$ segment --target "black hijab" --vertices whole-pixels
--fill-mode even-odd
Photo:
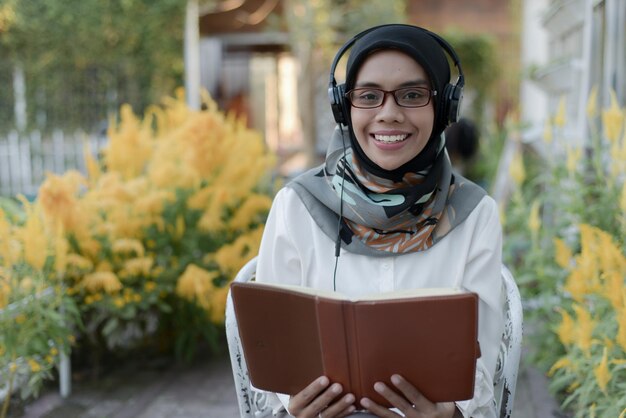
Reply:
[[[385,170],[370,160],[359,145],[354,134],[349,107],[346,111],[350,136],[350,140],[356,156],[363,168],[374,175],[396,181],[400,179],[408,172],[418,172],[433,164],[438,154],[438,140],[447,125],[441,98],[445,87],[450,81],[450,67],[443,49],[432,34],[425,29],[419,27],[407,25],[390,25],[376,28],[367,33],[357,40],[351,49],[347,64],[345,90],[348,91],[354,87],[359,69],[370,55],[376,51],[392,49],[397,50],[411,57],[426,71],[431,84],[430,88],[438,92],[433,98],[434,103],[435,119],[432,133],[427,144],[423,150],[411,160],[394,170]]]

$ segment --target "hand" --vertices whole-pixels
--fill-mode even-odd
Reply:
[[[288,407],[290,414],[298,418],[339,418],[344,417],[355,411],[355,398],[353,394],[347,394],[341,397],[340,396],[343,390],[341,384],[335,383],[329,386],[330,382],[327,377],[323,376],[318,378],[300,392],[290,398]]]
[[[432,403],[425,397],[409,382],[399,375],[392,375],[391,381],[399,392],[398,393],[383,383],[378,381],[373,388],[408,418],[452,418],[456,416],[457,411],[454,402],[440,403]],[[368,398],[363,398],[360,402],[363,407],[373,414],[383,418],[394,418],[400,415],[374,402]]]

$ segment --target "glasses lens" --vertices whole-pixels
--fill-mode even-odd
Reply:
[[[361,108],[374,108],[379,106],[382,104],[384,96],[384,92],[380,90],[372,89],[355,89],[350,91],[348,95],[349,99],[353,106]]]
[[[410,88],[405,88],[394,91],[394,95],[397,103],[401,106],[408,107],[420,107],[425,106],[429,103],[430,99],[430,90],[425,88],[417,87],[408,87]]]

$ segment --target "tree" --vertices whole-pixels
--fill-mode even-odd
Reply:
[[[27,123],[30,127],[47,128],[80,127],[90,129],[98,122],[106,118],[108,112],[116,111],[122,103],[131,103],[138,111],[172,91],[175,86],[180,85],[183,72],[182,43],[185,0],[92,0],[34,1],[0,0],[0,54],[6,64],[0,68],[0,72],[11,72],[16,65],[23,67],[26,81]],[[4,101],[13,100],[12,95],[2,95],[0,107],[13,108]]]
[[[284,0],[282,16],[273,15],[271,25],[286,28],[289,34],[291,48],[300,65],[299,82],[299,108],[309,164],[314,162],[316,155],[315,147],[317,135],[316,126],[317,119],[315,99],[319,91],[320,81],[326,78],[331,61],[338,47],[350,37],[364,29],[378,24],[404,22],[405,14],[405,0],[392,0],[385,2],[374,0]]]

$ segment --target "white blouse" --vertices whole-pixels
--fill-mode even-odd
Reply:
[[[425,251],[386,257],[374,257],[350,253],[341,249],[336,272],[336,291],[350,297],[357,297],[369,294],[414,288],[445,287],[458,287],[477,293],[479,297],[479,340],[482,354],[477,363],[474,399],[457,402],[457,406],[465,417],[496,417],[493,389],[493,380],[503,327],[503,311],[504,295],[501,274],[501,229],[496,202],[486,195],[464,222],[458,226],[434,246]],[[280,190],[276,196],[268,218],[260,248],[256,276],[256,281],[283,283],[332,290],[335,264],[335,242],[322,232],[294,190],[288,187]],[[289,397],[278,396],[285,408]]]

